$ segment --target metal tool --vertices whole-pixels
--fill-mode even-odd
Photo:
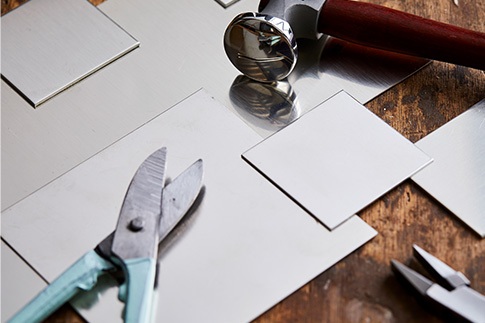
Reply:
[[[108,273],[122,278],[118,298],[125,303],[124,322],[150,322],[153,318],[152,304],[155,285],[158,244],[186,214],[200,192],[202,180],[202,160],[198,160],[187,169],[172,182],[164,187],[166,163],[166,148],[161,148],[148,157],[139,167],[130,184],[121,209],[116,230],[101,242],[95,249],[88,252],[62,274],[15,315],[8,322],[38,322],[47,317],[60,306],[82,290],[89,290],[94,287],[100,275]]]
[[[434,21],[373,4],[346,0],[262,0],[260,6],[260,13],[243,13],[234,18],[225,31],[224,42],[226,54],[235,67],[247,76],[257,81],[270,82],[281,80],[288,76],[295,66],[298,58],[297,38],[315,38],[321,33],[362,45],[424,58],[438,60],[485,70],[485,61],[482,56],[485,51],[485,34]]]
[[[434,283],[424,276],[395,260],[390,261],[394,273],[409,285],[417,292],[433,305],[446,310],[459,318],[474,322],[485,322],[485,296],[477,292],[469,287],[470,282],[462,273],[455,270],[421,248],[417,245],[413,245],[414,257],[428,270],[429,274],[433,276],[437,279],[438,283]]]

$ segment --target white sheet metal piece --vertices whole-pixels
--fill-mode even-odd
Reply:
[[[412,178],[415,182],[446,207],[481,236],[485,238],[485,108],[485,98],[460,115],[417,142],[415,145],[434,158],[434,162],[416,174]]]
[[[244,158],[330,229],[334,229],[353,215],[429,163],[431,159],[395,130],[344,92],[341,92],[290,125],[243,154]]]
[[[374,236],[376,232],[358,217],[354,217],[334,231],[330,232],[284,195],[242,159],[241,153],[258,142],[261,138],[233,114],[202,90],[182,102],[7,210],[2,215],[2,235],[49,282],[114,229],[125,191],[134,172],[142,160],[157,148],[165,145],[168,149],[168,176],[174,177],[198,158],[204,159],[204,196],[198,208],[176,237],[163,247],[159,279],[158,322],[246,322],[256,317]],[[73,302],[89,322],[115,322],[121,320],[122,305],[117,299],[117,288],[107,289],[106,281],[100,291],[101,300],[83,309],[94,298],[87,295]]]
[[[1,296],[2,294],[0,316],[1,322],[5,322],[9,318],[22,306],[31,300],[32,296],[41,291],[47,284],[16,254],[1,240],[1,279],[0,283],[1,287]]]
[[[87,1],[71,0],[37,0],[30,1],[2,17],[2,74],[34,107],[39,105],[58,93],[137,47],[140,43],[122,29],[94,6]]]

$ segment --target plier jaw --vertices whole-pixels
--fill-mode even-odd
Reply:
[[[459,287],[464,285],[469,286],[470,282],[466,276],[462,273],[455,270],[440,260],[416,245],[413,245],[413,255],[426,270],[426,271],[430,273],[439,284],[449,290],[452,290]]]
[[[477,292],[469,287],[470,282],[462,273],[455,270],[440,260],[416,245],[413,245],[413,252],[416,259],[438,283],[436,283],[412,269],[396,260],[391,260],[391,265],[392,269],[398,278],[415,292],[426,305],[436,310],[445,315],[445,320],[476,322],[485,322],[485,296]]]

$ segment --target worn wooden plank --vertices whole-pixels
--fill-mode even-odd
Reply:
[[[416,243],[467,275],[475,289],[485,294],[485,240],[481,239],[436,201],[411,181],[406,181],[358,214],[380,233],[377,237],[258,318],[256,322],[431,322],[440,322],[439,317],[419,304],[395,279],[389,267],[389,261],[393,258],[408,263],[412,255],[411,245]],[[485,72],[444,63],[434,62],[411,77],[366,105],[371,110],[413,142],[418,140],[439,127],[485,97]],[[433,0],[429,1],[415,0],[367,0],[373,3],[474,30],[485,32],[485,1],[460,0],[458,7],[450,0]],[[84,322],[81,318],[68,306],[63,306],[46,322]],[[26,1],[22,0],[2,0],[2,15]],[[97,5],[104,0],[92,0]]]

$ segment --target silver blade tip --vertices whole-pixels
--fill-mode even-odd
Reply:
[[[391,262],[391,266],[393,270],[399,277],[403,279],[417,291],[421,294],[425,295],[427,290],[434,284],[425,277],[401,263],[393,259]]]

